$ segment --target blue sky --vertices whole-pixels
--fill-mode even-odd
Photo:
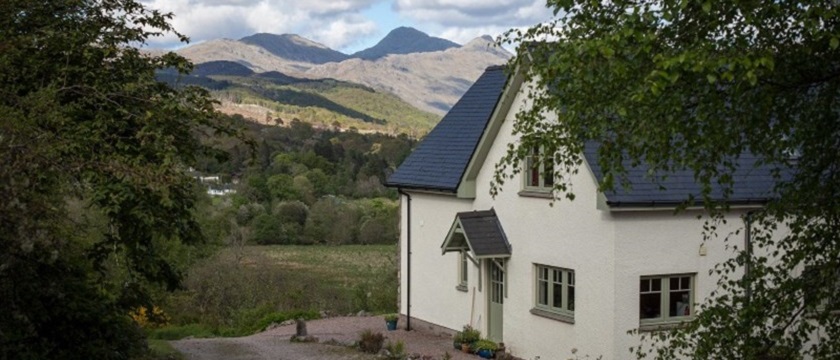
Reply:
[[[496,36],[511,28],[523,28],[550,19],[551,11],[545,7],[545,0],[140,0],[149,7],[174,14],[173,24],[177,30],[190,37],[192,43],[219,38],[237,39],[258,32],[265,32],[278,34],[294,33],[319,42],[339,51],[350,53],[372,46],[394,28],[401,26],[410,26],[434,36],[445,38],[462,44],[482,35]],[[182,46],[171,35],[150,41],[150,46],[169,49]]]

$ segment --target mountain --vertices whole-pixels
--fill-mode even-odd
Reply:
[[[257,34],[244,38],[240,41],[227,39],[211,40],[181,49],[176,51],[196,63],[215,61],[231,61],[245,66],[257,73],[264,73],[260,77],[280,77],[289,76],[300,79],[314,79],[331,78],[365,85],[380,92],[387,92],[395,95],[419,109],[439,115],[445,114],[451,107],[488,66],[504,64],[512,55],[504,49],[495,47],[491,37],[485,36],[477,38],[462,46],[450,42],[444,43],[419,31],[409,28],[398,28],[391,32],[375,46],[361,52],[363,56],[388,55],[371,60],[346,55],[296,35]]]
[[[304,38],[294,34],[287,34],[279,35],[264,33],[260,33],[241,38],[239,41],[244,43],[261,47],[276,56],[287,60],[294,61],[305,62],[313,64],[322,64],[332,62],[339,62],[350,58],[345,54],[331,49],[319,43]]]
[[[390,32],[380,41],[375,46],[362,50],[351,55],[352,58],[358,58],[366,60],[375,60],[393,54],[404,54],[428,52],[442,51],[452,48],[460,47],[460,45],[451,41],[444,39],[430,36],[420,31],[410,27],[398,27]]]
[[[393,55],[373,61],[358,59],[352,59],[337,63],[324,64],[310,69],[305,73],[312,77],[329,77],[358,83],[393,93],[421,110],[427,111],[441,115],[445,114],[466,91],[488,66],[504,64],[512,55],[505,50],[494,46],[493,39],[487,36],[477,38],[461,47],[448,49],[444,51]]]
[[[278,71],[286,73],[300,73],[307,70],[315,64],[305,62],[288,60],[277,56],[262,47],[230,39],[216,39],[203,42],[180,49],[175,51],[195,63],[202,63],[214,61],[233,61],[248,67],[257,72]]]

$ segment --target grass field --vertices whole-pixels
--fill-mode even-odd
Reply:
[[[281,269],[303,271],[317,276],[323,280],[343,286],[352,286],[366,281],[387,271],[396,269],[396,245],[344,245],[340,246],[255,246],[245,249],[246,257],[250,259],[256,253],[268,258],[271,263]]]
[[[296,317],[315,318],[323,311],[344,315],[362,310],[377,313],[396,311],[397,266],[395,245],[294,246],[251,246],[227,248],[192,267],[185,280],[186,289],[167,296],[162,306],[171,319],[168,326],[150,331],[150,338],[175,339],[187,336],[203,337],[214,336],[240,336],[260,331],[268,325]]]

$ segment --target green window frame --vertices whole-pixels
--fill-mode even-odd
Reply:
[[[695,312],[694,305],[696,281],[695,274],[676,274],[674,275],[642,276],[640,280],[639,297],[639,314],[641,327],[678,323],[693,319]]]
[[[528,191],[549,192],[553,189],[554,183],[554,168],[552,162],[544,163],[538,161],[545,155],[540,147],[537,146],[532,148],[525,160],[525,168],[523,172],[523,189]]]
[[[575,306],[575,289],[576,287],[574,270],[537,264],[535,265],[536,275],[535,279],[536,283],[536,288],[535,309],[568,317],[573,319]]]

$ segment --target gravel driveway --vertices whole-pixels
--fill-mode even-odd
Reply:
[[[407,332],[403,330],[386,331],[383,316],[369,317],[339,317],[308,321],[307,326],[309,334],[318,338],[321,343],[293,343],[288,340],[295,332],[295,325],[282,326],[249,336],[237,338],[187,339],[170,342],[176,349],[184,354],[187,360],[327,360],[342,359],[361,360],[376,359],[372,356],[348,347],[322,344],[331,340],[340,343],[351,343],[358,339],[358,334],[366,329],[381,332],[386,336],[386,342],[401,340],[405,343],[407,353],[425,355],[430,359],[441,359],[446,351],[456,360],[479,360],[479,357],[458,352],[453,349],[451,338],[437,336],[415,331]]]

